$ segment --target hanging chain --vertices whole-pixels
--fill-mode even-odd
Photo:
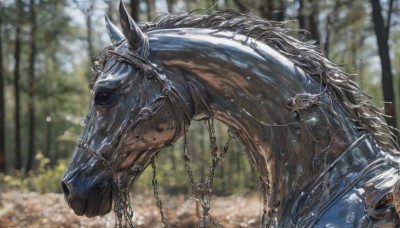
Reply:
[[[214,123],[213,119],[206,120],[206,126],[210,136],[210,140],[211,154],[213,158],[209,175],[206,181],[202,183],[195,183],[193,172],[190,166],[190,155],[187,144],[187,136],[185,131],[184,138],[184,155],[185,163],[191,183],[193,192],[199,196],[203,211],[198,227],[205,227],[205,223],[207,219],[216,226],[223,227],[223,225],[215,220],[213,218],[209,212],[211,208],[210,205],[210,200],[212,191],[213,179],[215,170],[218,164],[225,156],[229,148],[230,141],[236,137],[236,133],[230,128],[228,130],[228,140],[225,144],[221,153],[218,153],[215,134]],[[114,188],[115,192],[114,199],[115,204],[114,209],[116,216],[115,227],[121,228],[124,227],[128,227],[135,228],[135,226],[132,222],[133,214],[133,210],[130,203],[128,188],[123,188],[115,185]],[[165,228],[169,227],[169,226],[162,207],[162,202],[159,196],[158,187],[156,176],[156,155],[151,162],[151,166],[153,170],[152,183],[157,206],[160,212],[161,220]]]
[[[152,159],[151,166],[153,170],[152,183],[152,184],[154,192],[154,196],[156,200],[156,203],[157,207],[159,210],[161,218],[161,220],[165,228],[169,228],[167,220],[163,211],[162,204],[162,202],[159,196],[157,184],[156,173],[156,163],[155,165],[156,156]]]
[[[115,205],[114,206],[114,211],[116,215],[115,222],[115,227],[121,228],[124,227],[128,227],[135,228],[135,224],[134,226],[132,222],[133,214],[133,209],[132,209],[129,197],[129,192],[128,188],[124,189],[122,189],[118,186],[115,185],[113,191],[115,191],[114,198]]]
[[[190,181],[192,186],[192,190],[198,199],[201,204],[203,212],[199,223],[199,227],[203,228],[207,219],[214,225],[219,227],[223,227],[223,225],[214,219],[209,212],[211,208],[211,203],[210,201],[212,190],[214,174],[216,168],[218,164],[225,156],[229,148],[230,141],[236,137],[234,130],[230,128],[228,130],[228,140],[225,144],[222,152],[218,153],[218,148],[216,142],[214,123],[213,117],[206,120],[205,124],[209,133],[210,141],[211,154],[212,158],[212,163],[208,177],[204,182],[196,183],[194,179],[193,172],[190,166],[190,154],[188,150],[187,140],[187,136],[185,131],[184,138],[184,152],[185,166],[186,166]]]
[[[223,225],[213,219],[209,212],[211,208],[210,201],[211,194],[212,190],[214,175],[215,170],[219,161],[220,161],[222,157],[218,152],[218,148],[216,144],[216,141],[214,123],[213,118],[208,118],[205,122],[207,129],[209,133],[210,145],[212,160],[212,165],[210,168],[209,176],[208,177],[204,184],[204,188],[209,191],[205,191],[201,193],[207,192],[206,193],[208,194],[202,195],[201,199],[201,203],[203,208],[203,215],[200,221],[200,225],[198,226],[204,227],[205,219],[207,218],[215,225],[219,227],[223,227]]]
[[[190,166],[190,159],[191,159],[190,155],[188,151],[187,140],[187,133],[185,129],[184,136],[184,146],[183,144],[184,154],[185,166],[186,166],[189,177],[191,182],[192,190],[194,191],[196,190],[195,183],[194,179],[193,172]]]

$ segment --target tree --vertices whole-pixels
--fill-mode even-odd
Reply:
[[[147,21],[152,21],[156,12],[155,13],[156,9],[155,0],[146,0],[147,4]]]
[[[20,87],[19,83],[20,77],[20,69],[21,47],[21,39],[20,35],[21,31],[21,17],[17,17],[15,25],[15,43],[14,58],[15,62],[14,69],[14,84],[15,106],[15,111],[14,115],[15,119],[15,161],[14,168],[19,171],[22,167],[21,146],[20,135]],[[23,4],[21,0],[17,0],[16,4],[18,13],[17,15],[23,15]]]
[[[268,0],[270,1],[261,1],[263,2],[261,6],[260,7],[261,17],[262,17],[268,20],[279,21],[283,21],[285,17],[285,1],[279,1],[278,0],[279,4],[277,8],[276,1],[272,0]]]
[[[94,6],[95,6],[97,1],[92,1],[86,2],[88,5],[82,3],[76,0],[73,1],[84,15],[85,16],[86,30],[86,42],[88,46],[88,54],[90,63],[95,56],[95,54],[93,44],[93,27],[92,29],[93,22],[92,18],[94,10]],[[91,73],[88,73],[88,78],[90,78]]]
[[[5,140],[5,105],[4,92],[5,94],[4,87],[4,76],[5,78],[3,67],[3,50],[2,46],[3,42],[2,37],[3,37],[2,32],[2,26],[3,6],[1,2],[0,4],[0,172],[5,172],[6,170],[6,161]]]
[[[244,12],[248,12],[249,10],[250,9],[246,6],[245,2],[244,4],[241,0],[234,0],[234,1],[236,5],[239,9],[239,11]],[[263,10],[261,9],[260,9],[261,11]]]
[[[173,13],[174,9],[174,5],[176,0],[167,0],[167,8],[169,13]]]
[[[299,0],[298,19],[299,24],[299,28],[302,29],[306,30],[310,32],[310,38],[316,41],[317,45],[320,41],[320,37],[318,27],[318,20],[319,12],[318,1],[316,0]]]
[[[382,71],[382,85],[383,95],[385,103],[385,114],[391,117],[385,119],[391,127],[396,127],[395,101],[393,84],[393,76],[391,68],[391,64],[388,41],[390,30],[390,20],[393,3],[393,0],[389,0],[388,14],[387,23],[385,27],[383,16],[381,12],[382,10],[381,4],[379,0],[371,0],[372,8],[372,18],[374,26],[374,30],[376,35]]]
[[[36,35],[37,29],[35,4],[35,0],[30,0],[30,20],[31,24],[30,39],[30,43],[29,70],[28,87],[29,85],[28,92],[29,97],[28,106],[28,117],[29,121],[28,132],[28,157],[26,167],[26,172],[29,172],[31,170],[35,155],[35,61],[37,52],[36,43]]]
[[[137,22],[139,21],[139,0],[131,0],[130,3],[131,11],[131,15],[133,19]]]

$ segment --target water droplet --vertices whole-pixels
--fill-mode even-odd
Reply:
[[[252,79],[250,77],[246,77],[247,81],[248,80]]]

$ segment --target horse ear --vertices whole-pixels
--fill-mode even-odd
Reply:
[[[121,41],[124,37],[120,30],[110,21],[107,15],[105,15],[105,22],[107,30],[109,34],[110,38],[112,42],[113,43]]]
[[[121,0],[119,9],[120,13],[120,16],[122,31],[124,35],[127,40],[129,47],[131,50],[136,51],[141,47],[144,45],[145,39],[146,38],[144,33],[143,33],[127,11],[122,1]]]

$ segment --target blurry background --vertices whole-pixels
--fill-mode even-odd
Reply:
[[[14,189],[44,193],[61,191],[59,182],[82,130],[82,123],[86,113],[90,97],[89,83],[91,60],[110,42],[104,23],[104,14],[108,15],[115,24],[119,25],[118,0],[0,0],[0,187],[0,192]],[[392,117],[387,121],[393,126],[398,125],[400,91],[400,4],[398,0],[335,0],[329,1],[307,0],[133,0],[124,2],[137,22],[152,21],[165,12],[182,13],[200,9],[197,13],[207,13],[210,8],[214,10],[232,8],[257,15],[269,20],[288,21],[285,27],[306,29],[309,33],[299,33],[298,38],[308,42],[313,42],[321,48],[331,60],[343,66],[343,70],[354,74],[354,78],[366,93],[376,98],[374,102]],[[230,145],[227,155],[217,170],[214,180],[214,194],[221,196],[258,190],[258,176],[249,165],[240,143],[235,139]],[[184,163],[182,141],[161,152],[157,164],[157,177],[161,193],[169,195],[190,194],[190,185]],[[189,150],[192,155],[192,166],[198,181],[207,178],[211,161],[209,135],[203,123],[199,122],[191,127],[189,137]],[[147,170],[135,185],[135,191],[143,192],[151,191],[151,170]],[[215,128],[220,151],[228,139],[227,128],[218,123]],[[2,205],[0,200],[0,218],[2,214]]]

